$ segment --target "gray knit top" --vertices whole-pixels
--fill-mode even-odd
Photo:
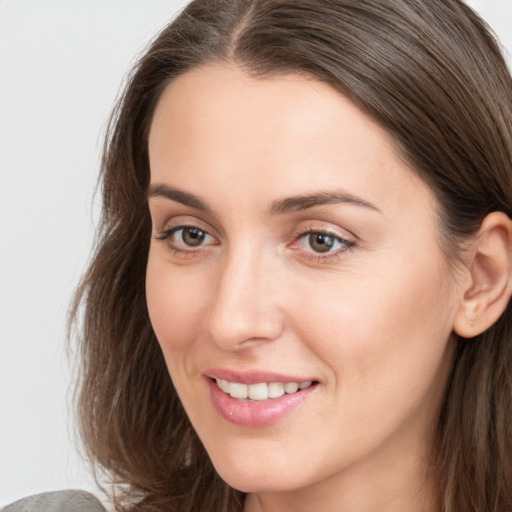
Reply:
[[[24,498],[9,505],[2,509],[2,512],[106,512],[98,499],[88,492],[77,490],[64,490],[66,491],[51,492],[35,495]]]

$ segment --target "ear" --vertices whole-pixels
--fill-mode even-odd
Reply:
[[[493,212],[484,219],[477,235],[468,252],[467,266],[467,276],[462,291],[461,303],[454,319],[454,331],[461,337],[470,338],[482,333],[497,321],[508,305],[512,292],[512,220],[505,214],[501,212]]]

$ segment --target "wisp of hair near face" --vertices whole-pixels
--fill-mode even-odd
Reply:
[[[295,72],[325,82],[343,94],[391,135],[398,151],[420,177],[432,188],[439,202],[440,243],[447,257],[456,262],[467,238],[475,233],[486,215],[497,210],[512,216],[512,80],[499,48],[483,21],[463,1],[451,0],[195,0],[157,36],[137,63],[110,120],[100,172],[104,207],[94,256],[77,293],[72,315],[76,323],[81,360],[78,411],[84,446],[96,470],[120,486],[116,502],[130,510],[240,511],[244,495],[223,482],[216,473],[178,399],[148,317],[145,294],[145,273],[151,229],[146,197],[149,182],[148,139],[154,109],[165,87],[181,74],[205,64],[234,64],[252,77],[261,78]],[[512,508],[512,314],[510,304],[496,324],[475,339],[458,341],[453,370],[438,419],[430,464],[444,512],[504,512]]]

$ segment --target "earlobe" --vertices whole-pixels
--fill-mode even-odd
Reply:
[[[470,338],[482,333],[494,324],[505,310],[512,294],[512,220],[505,214],[501,212],[493,212],[485,218],[475,239],[468,251],[467,269],[468,277],[467,284],[461,293],[461,302],[454,321],[454,331],[461,337]]]

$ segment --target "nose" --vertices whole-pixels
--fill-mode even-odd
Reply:
[[[257,251],[244,250],[246,251],[234,251],[226,257],[223,262],[219,263],[217,285],[206,320],[208,333],[213,342],[225,350],[238,350],[275,340],[282,334],[284,327],[284,317],[279,298],[282,284],[275,260],[269,254],[265,260]]]

